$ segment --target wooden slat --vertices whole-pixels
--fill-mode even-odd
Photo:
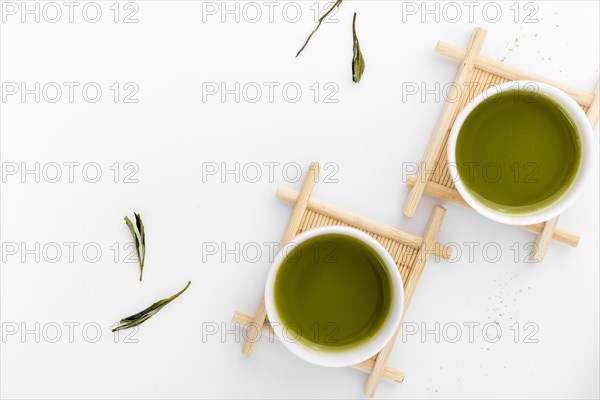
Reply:
[[[404,268],[410,268],[412,264],[406,264],[401,262],[401,258],[404,258],[406,252],[412,254],[417,252],[417,248],[406,245],[386,237],[361,229],[362,231],[369,235],[379,242],[391,255],[399,269]],[[308,209],[305,214],[308,221],[310,221],[300,228],[297,233],[299,234],[311,229],[326,226],[348,226],[356,229],[360,229],[356,227],[331,218],[312,210]]]
[[[451,189],[445,186],[432,182],[428,182],[425,189],[424,193],[435,198],[442,200],[471,209],[469,205],[465,202],[456,189]],[[552,239],[569,245],[576,248],[580,241],[580,237],[578,234],[559,228],[555,228],[553,232]],[[540,234],[542,231],[544,224],[542,223],[530,225],[518,226],[522,229],[533,233]],[[410,187],[414,185],[415,177],[411,176],[406,183]]]
[[[457,88],[463,89],[465,83],[469,80],[475,66],[475,62],[481,49],[487,33],[484,29],[476,28],[470,40],[467,52],[455,78],[455,85],[452,86],[443,110],[438,120],[437,124],[431,137],[420,168],[417,174],[418,179],[409,193],[405,203],[403,213],[408,217],[413,216],[423,193],[428,176],[435,168],[434,164],[439,154],[441,148],[450,128],[451,121],[452,121],[459,109],[459,104],[455,101],[450,100],[465,95],[461,93],[457,97]]]
[[[594,96],[593,100],[591,104],[586,112],[586,114],[593,128],[597,123],[599,118],[600,106],[600,81],[596,87],[594,91]]]
[[[307,206],[309,210],[315,211],[326,216],[339,223],[343,223],[369,233],[376,234],[389,238],[411,247],[418,247],[424,238],[405,232],[398,229],[366,218],[360,215],[336,206],[332,205],[312,196],[311,195]],[[293,205],[298,199],[298,192],[285,187],[279,187],[276,194],[276,197]],[[436,255],[445,259],[450,259],[452,249],[446,245],[436,244],[435,249]]]
[[[573,88],[560,82],[526,71],[483,55],[479,55],[475,61],[475,66],[486,71],[504,78],[510,81],[515,80],[529,80],[547,83],[560,89],[574,98],[574,100],[583,106],[590,106],[594,98],[594,93],[590,93],[579,89]],[[461,60],[465,59],[467,53],[466,49],[447,43],[443,41],[439,41],[435,49],[438,53],[454,59]]]
[[[435,206],[426,230],[421,248],[409,275],[408,279],[404,280],[404,291],[405,299],[403,317],[412,299],[426,262],[427,258],[433,251],[446,211],[442,206]],[[368,379],[365,388],[365,394],[370,397],[374,396],[378,385],[383,376],[383,373],[394,346],[401,327],[398,327],[393,337],[383,349],[378,353],[373,370]]]
[[[298,198],[282,241],[280,247],[284,246],[295,237],[301,223],[311,194],[318,177],[319,167],[318,163],[311,163],[309,170]],[[263,294],[261,298],[259,306],[254,317],[254,326],[259,327],[263,326],[266,316],[266,307]],[[241,353],[247,356],[251,355],[254,347],[257,341],[255,337],[251,337],[248,333]],[[258,337],[259,332],[255,333]]]
[[[538,262],[542,262],[547,252],[558,222],[559,216],[545,222],[540,233],[536,238],[534,250],[532,254],[532,259]]]
[[[233,314],[232,323],[239,324],[242,329],[253,324],[253,317],[247,314],[237,311]],[[383,372],[383,378],[396,382],[401,383],[403,382],[405,375],[403,372],[389,367],[386,367]],[[353,366],[354,368],[366,373],[370,373],[373,369],[375,362],[373,358],[370,358],[362,362]],[[268,321],[265,321],[262,330],[263,335],[269,338],[276,338],[274,331]]]
[[[508,80],[480,69],[475,68],[470,78],[465,84],[465,92],[460,100],[456,111],[453,115],[444,138],[438,155],[435,164],[435,172],[429,181],[434,182],[453,188],[454,187],[448,166],[447,152],[446,150],[448,137],[454,122],[464,107],[476,97],[489,88],[508,81]]]
[[[539,235],[536,238],[535,245],[536,245],[532,255],[532,258],[538,262],[542,262],[544,259],[549,247],[551,241],[557,229],[558,217],[544,223],[543,228]],[[591,125],[593,126],[597,123],[599,114],[599,98],[600,98],[598,85],[594,93],[594,97],[586,113],[586,114]]]

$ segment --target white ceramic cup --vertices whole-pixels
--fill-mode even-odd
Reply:
[[[327,226],[313,229],[298,235],[288,246],[284,246],[278,253],[268,273],[264,297],[268,318],[278,339],[295,355],[311,363],[328,367],[341,367],[355,365],[371,357],[381,350],[391,338],[398,327],[401,320],[404,304],[404,294],[402,280],[397,267],[391,256],[380,243],[365,233],[356,229],[342,226]],[[286,254],[290,252],[292,248],[311,238],[328,234],[336,234],[347,235],[359,240],[381,257],[388,272],[392,289],[392,299],[390,309],[387,316],[382,325],[374,336],[362,343],[347,350],[339,350],[331,351],[314,349],[293,338],[285,332],[284,323],[277,311],[274,300],[274,291],[275,279]]]
[[[460,113],[456,118],[448,139],[447,150],[447,155],[451,177],[456,188],[464,200],[478,213],[494,221],[514,225],[526,225],[539,223],[547,221],[563,213],[576,199],[581,192],[594,164],[594,138],[591,124],[581,108],[571,97],[556,87],[544,83],[532,81],[510,81],[490,88],[474,98]],[[560,105],[570,116],[575,123],[579,134],[581,146],[581,158],[579,168],[573,180],[563,195],[547,206],[529,213],[517,214],[506,213],[489,207],[473,196],[465,187],[461,180],[456,167],[456,144],[462,125],[471,112],[482,102],[492,96],[501,92],[510,90],[533,91],[546,95]]]

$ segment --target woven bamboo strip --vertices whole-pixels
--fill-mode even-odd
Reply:
[[[392,258],[396,264],[400,269],[401,265],[397,262],[397,256],[400,251],[400,245],[399,243],[395,241],[391,241],[391,242],[390,246],[386,248]]]
[[[237,311],[236,311],[232,318],[232,323],[237,324],[242,328],[243,328],[253,323],[253,317],[250,315]],[[386,367],[383,373],[383,378],[400,383],[403,382],[405,374],[401,371],[388,367]],[[369,374],[373,369],[375,362],[373,358],[370,358],[358,364],[353,366],[354,368]],[[268,321],[265,321],[262,330],[262,335],[272,338],[277,338]]]
[[[328,218],[322,214],[318,213],[315,213],[315,217],[313,225],[313,227],[320,227],[327,223],[328,222],[327,220]]]
[[[403,211],[406,216],[413,216],[424,191],[426,183],[426,175],[430,173],[434,167],[434,163],[438,157],[443,140],[448,131],[451,122],[458,110],[458,103],[447,100],[430,140],[418,173],[416,182],[408,196]],[[453,85],[448,96],[451,99],[457,98],[456,93],[458,89],[464,87],[464,84],[471,75],[486,35],[486,31],[480,28],[476,28],[471,38],[464,60],[459,69],[455,81],[455,85]]]
[[[299,228],[299,232],[301,232],[305,231],[308,224],[309,216],[310,218],[311,213],[307,211],[308,212],[305,212],[302,218],[302,220]]]
[[[287,228],[282,241],[280,247],[284,246],[296,236],[300,225],[304,216],[307,205],[318,176],[319,168],[318,163],[312,163],[310,167],[297,201],[293,211]],[[255,314],[254,320],[255,326],[262,327],[266,317],[266,309],[264,297],[262,295],[259,306]],[[257,341],[248,334],[242,350],[243,354],[247,356],[251,355],[256,342]]]
[[[369,233],[378,234],[412,247],[418,247],[424,238],[410,234],[393,227],[385,225],[363,217],[359,215],[330,204],[311,196],[307,204],[308,209],[325,215],[336,221],[342,222]],[[293,205],[298,199],[298,192],[285,187],[279,187],[277,191],[276,197]],[[447,259],[451,258],[451,248],[437,243],[435,251],[437,256]]]
[[[310,213],[310,218],[308,219],[307,224],[306,230],[311,229],[311,227],[313,227],[317,217],[317,213],[313,212]],[[308,209],[307,212],[309,211]]]
[[[441,227],[446,211],[443,207],[435,206],[426,230],[421,248],[420,249],[418,258],[416,259],[412,269],[406,280],[404,280],[405,296],[404,313],[406,311],[411,301],[425,265],[427,257],[433,250],[435,246],[438,233]],[[373,370],[368,379],[365,388],[365,394],[370,397],[374,396],[378,385],[383,376],[384,370],[392,351],[399,332],[401,328],[399,327],[392,338],[384,348],[378,353]]]
[[[455,189],[451,189],[445,186],[431,182],[428,182],[425,189],[425,193],[430,196],[468,208],[470,207]],[[575,247],[579,244],[580,238],[578,234],[559,228],[555,228],[552,235],[552,239],[569,245]],[[519,226],[521,229],[538,234],[542,232],[544,224],[540,222],[539,224]],[[410,187],[414,185],[415,177],[411,176],[406,183]]]

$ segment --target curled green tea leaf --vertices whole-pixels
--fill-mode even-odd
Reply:
[[[137,233],[131,220],[126,216],[124,219],[133,237],[137,256],[139,262],[140,272],[140,282],[142,279],[143,270],[145,258],[145,237],[144,226],[140,214],[134,212],[135,217],[136,221]],[[138,231],[139,233],[139,239],[138,237]]]
[[[141,324],[157,313],[165,306],[181,295],[181,294],[187,290],[191,283],[190,280],[185,287],[185,288],[180,291],[174,295],[170,297],[156,302],[149,307],[138,313],[125,318],[120,320],[120,324],[116,328],[112,329],[112,333],[120,330],[127,329],[137,326]]]
[[[364,59],[360,50],[360,46],[359,41],[357,37],[356,30],[356,18],[357,14],[354,12],[352,30],[353,28],[353,49],[352,72],[352,79],[354,83],[359,83],[365,68],[365,63]]]
[[[300,54],[305,48],[314,34],[319,28],[324,20],[332,13],[334,9],[339,7],[341,5],[342,1],[343,0],[336,0],[335,2],[329,10],[320,18],[319,17],[318,23],[316,27],[310,34],[306,40],[304,44],[298,52],[297,52],[296,56],[297,58]]]
[[[142,270],[145,260],[145,234],[144,227],[140,214],[134,212],[136,223],[137,228],[140,235],[141,249],[142,258],[141,260],[141,264]],[[140,279],[141,281],[141,277],[140,275]]]

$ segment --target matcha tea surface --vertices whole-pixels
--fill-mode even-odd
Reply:
[[[578,171],[581,155],[581,146],[578,131],[573,120],[560,105],[547,96],[535,91],[515,89],[496,94],[482,102],[472,111],[463,124],[458,135],[455,154],[459,176],[467,190],[489,208],[515,214],[533,212],[548,206],[560,197],[570,185]]]
[[[392,299],[392,285],[390,276],[381,257],[370,247],[353,237],[342,234],[327,234],[312,238],[300,244],[288,253],[276,276],[274,290],[275,305],[287,332],[286,336],[291,340],[299,340],[302,344],[321,350],[339,351],[357,346],[375,335],[383,324],[390,311]]]

